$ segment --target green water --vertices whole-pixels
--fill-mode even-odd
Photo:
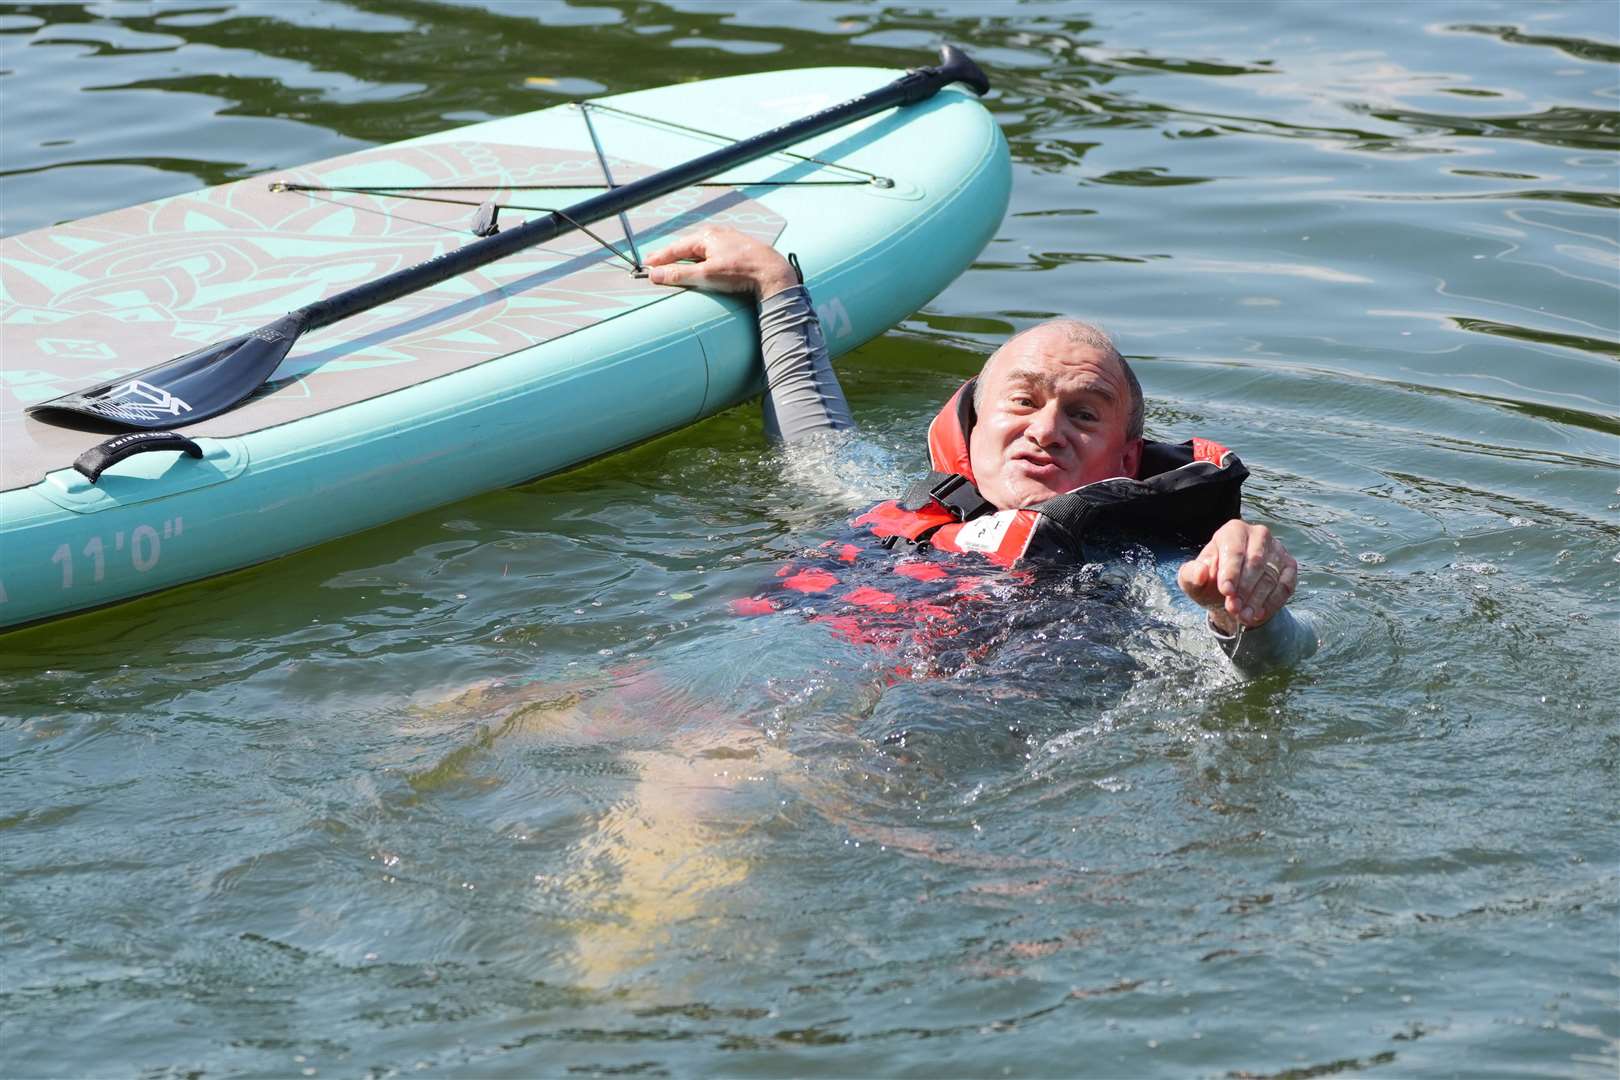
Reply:
[[[1016,167],[1011,213],[981,261],[929,307],[841,365],[853,407],[877,453],[830,491],[765,450],[750,407],[578,471],[458,504],[260,568],[0,640],[0,1076],[730,1075],[1612,1077],[1620,1060],[1620,737],[1614,691],[1620,671],[1620,8],[1613,4],[592,3],[221,2],[0,4],[0,231],[10,233],[361,147],[592,94],[784,66],[918,63],[949,39],[985,64]],[[1151,435],[1217,437],[1250,462],[1249,512],[1279,529],[1304,566],[1299,600],[1324,626],[1324,650],[1297,671],[1244,683],[1227,672],[1151,566],[1115,575],[1129,603],[1009,593],[981,651],[934,678],[893,678],[896,656],[840,640],[803,618],[735,619],[727,606],[923,462],[919,433],[938,404],[1009,331],[1058,313],[1098,319],[1117,334],[1148,390]]]

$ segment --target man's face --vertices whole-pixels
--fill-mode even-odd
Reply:
[[[1075,342],[1060,331],[1034,330],[1003,347],[980,377],[982,395],[977,420],[969,438],[969,454],[977,485],[984,497],[1001,509],[1029,507],[1083,485],[1117,476],[1134,476],[1139,462],[1142,441],[1125,437],[1131,405],[1129,385],[1119,364],[1099,349]]]

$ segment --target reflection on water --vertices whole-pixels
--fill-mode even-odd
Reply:
[[[842,364],[865,453],[790,462],[764,448],[749,408],[569,474],[482,497],[244,573],[7,637],[0,664],[2,1072],[29,1075],[518,1073],[1324,1076],[1337,1073],[1613,1075],[1620,1049],[1613,943],[1620,556],[1616,45],[1611,7],[1226,5],[569,3],[103,2],[0,11],[0,229],[10,232],[585,94],[791,65],[917,63],[942,39],[964,45],[989,68],[1017,170],[1012,212],[978,265],[923,312]],[[1029,586],[1006,580],[960,638],[856,644],[804,613],[737,619],[730,608],[925,464],[919,433],[942,401],[1008,333],[1055,313],[1097,318],[1119,335],[1150,395],[1150,435],[1217,437],[1250,463],[1249,512],[1277,526],[1305,567],[1300,597],[1324,627],[1324,651],[1298,671],[1241,681],[1168,586],[1174,564],[1137,560]]]

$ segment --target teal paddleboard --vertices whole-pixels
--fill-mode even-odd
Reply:
[[[824,68],[749,75],[629,93],[457,129],[0,240],[0,628],[104,605],[256,563],[458,499],[547,474],[697,421],[761,392],[758,347],[752,307],[735,299],[654,286],[631,272],[635,257],[703,224],[727,224],[798,255],[835,357],[875,336],[921,307],[972,262],[995,231],[1006,209],[1011,175],[1006,145],[987,110],[962,87],[855,122],[603,221],[305,335],[257,394],[221,416],[173,424],[202,454],[160,449],[118,460],[93,483],[71,465],[110,435],[26,415],[28,407],[258,328],[291,310],[474,242],[480,204],[498,203],[503,229],[571,204],[612,181],[619,186],[885,85],[901,73],[880,68]],[[133,395],[132,407],[162,410],[166,403]]]

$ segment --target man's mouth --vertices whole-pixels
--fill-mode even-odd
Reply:
[[[1017,469],[1027,481],[1052,489],[1065,486],[1068,480],[1062,466],[1049,458],[1036,458],[1022,457],[1013,459]]]
[[[1013,455],[1013,459],[1029,467],[1036,468],[1058,468],[1057,462],[1049,456],[1044,454],[1026,452]]]

